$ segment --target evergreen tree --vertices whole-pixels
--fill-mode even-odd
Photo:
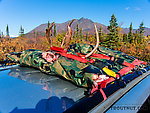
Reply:
[[[142,22],[139,27],[139,29],[138,29],[140,34],[143,35],[145,31],[144,32],[145,26],[144,28],[144,23]]]
[[[48,29],[50,25],[49,21],[48,20]]]
[[[33,32],[33,36],[35,39],[35,28]]]
[[[36,37],[38,38],[39,33],[37,29]]]
[[[107,28],[109,31],[108,35],[105,40],[104,45],[104,46],[108,47],[112,49],[116,48],[118,45],[119,40],[118,33],[118,27],[117,18],[116,20],[114,13],[111,17],[110,24]]]
[[[103,38],[102,27],[100,25],[99,32],[99,36],[100,46],[103,42]]]
[[[74,30],[73,35],[73,40],[76,40],[76,32]]]
[[[1,29],[0,32],[0,38],[2,38],[1,33]]]
[[[55,38],[57,34],[56,31],[56,25],[54,23],[54,36]]]
[[[7,24],[6,29],[6,37],[9,37],[9,29]]]
[[[133,36],[132,29],[133,31],[132,24],[131,22],[129,29],[128,37],[128,41],[129,43],[133,43]]]
[[[3,32],[1,32],[1,36],[3,39],[4,35]]]
[[[79,38],[79,25],[77,23],[76,30],[76,37]]]
[[[88,41],[88,33],[86,33],[86,41]]]
[[[145,30],[144,32],[145,26],[144,28],[144,23],[142,22],[139,27],[138,32],[139,30],[139,42],[140,44],[143,38],[144,40],[144,34]]]
[[[123,34],[123,42],[127,43],[128,42],[128,38],[127,34]]]
[[[135,33],[133,33],[134,37],[134,41],[135,43],[139,43],[140,42],[139,39],[139,35],[137,29]]]
[[[21,25],[20,29],[19,34],[22,38],[24,35],[24,30]]]
[[[38,42],[38,34],[39,36],[38,30],[37,30],[35,38],[35,46],[37,46]],[[34,31],[35,31],[35,30],[34,29]]]
[[[83,37],[82,28],[80,28],[80,38],[82,41]]]
[[[47,27],[46,29],[48,30],[50,26],[50,24],[48,20]],[[48,37],[52,36],[51,35],[51,29],[49,32],[49,36]]]

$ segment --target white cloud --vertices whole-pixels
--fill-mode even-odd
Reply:
[[[131,7],[126,7],[125,10],[129,10],[130,8]]]

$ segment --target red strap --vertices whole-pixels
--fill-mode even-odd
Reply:
[[[135,68],[135,65],[132,64],[125,61],[124,60],[123,65],[124,65],[128,67]]]
[[[136,59],[131,63],[134,65],[140,66],[138,65],[142,64],[146,65],[147,63],[148,62],[141,61],[137,59]]]
[[[98,84],[95,88],[94,84],[93,87],[91,91],[91,95],[92,94],[96,91],[98,90]]]
[[[76,60],[83,63],[87,63],[88,62],[93,63],[94,61],[95,60],[90,60],[90,61],[81,57],[71,54],[63,53],[60,52],[61,55],[68,58]]]
[[[140,66],[138,65],[142,64],[146,65],[147,63],[148,62],[141,61],[137,59],[136,59],[131,63],[127,63],[129,62],[124,61],[122,65],[129,67],[133,68],[131,69],[135,68],[135,64],[136,65]],[[114,57],[110,58],[109,56],[101,54],[92,54],[91,57],[93,57],[97,58],[110,60],[114,61]]]
[[[94,61],[89,61],[83,58],[85,55],[81,54],[82,53],[78,53],[77,52],[78,56],[69,54],[68,55],[64,54],[61,53],[67,53],[67,50],[63,50],[65,49],[58,47],[54,46],[50,48],[52,49],[50,50],[54,51],[58,51],[59,52],[66,57],[79,61],[85,63],[89,62],[93,62]],[[128,68],[128,66],[132,68],[134,68],[136,64],[137,65],[139,66],[141,63],[145,65],[147,64],[147,62],[141,61],[137,59],[133,61],[132,64],[128,63],[129,62],[124,61],[123,65],[127,66]],[[102,59],[113,60],[111,59],[110,58],[110,57],[106,55],[100,54],[93,54],[89,57],[93,57]]]
[[[137,59],[136,59],[131,63],[134,65],[140,66],[138,65],[142,64],[146,65],[147,63],[148,62],[141,61]]]
[[[63,50],[65,49],[58,47],[55,46],[51,47],[51,50],[54,51],[63,52],[67,53],[67,50]]]
[[[125,67],[121,69],[118,73],[122,74],[120,75],[122,76],[133,69],[134,68],[129,67]]]
[[[92,54],[91,57],[97,58],[110,60],[114,61],[114,57],[110,58],[109,56],[101,54]],[[134,65],[129,63],[125,61],[124,61],[122,65],[124,65],[128,67],[135,68],[135,66]]]
[[[68,54],[66,49],[65,51],[63,48],[52,46],[54,47],[51,47],[52,52],[53,51],[57,51],[59,53],[63,56],[68,58],[76,60],[83,63],[87,63],[88,62],[92,63],[95,61],[91,60],[90,61],[86,59],[79,56],[77,56],[72,54]]]
[[[110,60],[110,57],[102,54],[92,54],[91,57],[93,57],[97,58]]]
[[[92,57],[97,58],[110,60],[110,57],[102,54],[93,54],[89,57]],[[81,53],[76,53],[77,55],[81,57],[85,57],[85,55]]]
[[[128,68],[128,66],[134,68],[136,64],[137,65],[140,66],[138,65],[142,64],[146,65],[147,63],[148,62],[141,61],[137,59],[136,59],[131,63],[133,64],[127,63],[129,62],[124,61],[123,65],[127,66]],[[93,54],[89,57],[93,57],[102,59],[113,60],[111,59],[110,58],[110,57],[106,55],[100,54]],[[63,53],[67,53],[67,50],[63,50],[65,49],[58,47],[55,46],[51,47],[52,52],[53,51],[57,51]],[[82,57],[86,56],[80,53],[78,53],[77,52],[78,56]],[[66,57],[67,57],[67,56],[66,55]],[[74,57],[74,56],[73,55],[73,57]],[[75,59],[76,59],[76,58],[75,57]]]
[[[104,102],[107,98],[105,93],[102,89],[101,86],[99,89],[100,84],[95,87],[94,85],[93,88],[91,91],[91,94],[95,93],[94,92],[99,90],[102,95],[104,100],[103,100]]]
[[[115,80],[115,79],[111,77],[111,78],[105,80],[101,82],[97,83],[97,84],[96,88],[93,84],[93,87],[91,91],[91,95],[92,94],[96,91],[100,90],[101,93],[104,99],[103,101],[105,101],[107,98],[103,90],[102,89],[102,88],[106,88],[106,86],[109,82],[110,83]]]
[[[144,62],[143,60],[142,64],[147,65],[147,62]]]
[[[107,98],[106,95],[102,89],[101,87],[100,89],[99,89],[102,95],[104,100],[103,100],[104,102]]]
[[[139,60],[138,59],[139,63],[146,65],[148,63],[140,60]]]
[[[102,88],[106,88],[106,85],[109,83],[113,82],[115,80],[112,76],[111,78],[105,80],[101,82],[100,87]]]

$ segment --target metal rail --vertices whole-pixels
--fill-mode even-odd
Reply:
[[[17,67],[19,65],[13,65],[9,66],[4,66],[0,67],[0,71],[6,70],[14,67]]]
[[[126,87],[119,90],[115,93],[110,96],[109,97],[106,101],[102,102],[95,107],[90,111],[88,112],[91,113],[101,113],[105,112],[116,102],[124,95],[136,85],[145,78],[150,75],[150,71],[147,72],[135,79],[129,83],[128,83]]]

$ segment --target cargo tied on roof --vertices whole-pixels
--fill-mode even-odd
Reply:
[[[61,47],[58,47],[52,46],[50,51],[45,52],[40,50],[36,50],[32,49],[21,52],[15,53],[11,53],[7,54],[7,60],[8,60],[19,63],[22,66],[28,66],[40,69],[41,71],[50,75],[55,75],[51,73],[56,73],[56,76],[62,77],[80,87],[84,87],[88,89],[87,94],[87,95],[91,95],[98,91],[100,91],[103,97],[104,101],[107,99],[107,96],[103,90],[110,83],[114,84],[112,82],[116,81],[119,87],[122,88],[126,87],[126,83],[124,79],[126,75],[135,72],[139,75],[150,70],[150,68],[149,63],[142,61],[141,61],[134,57],[128,55],[119,51],[113,50],[99,46],[99,38],[96,26],[95,24],[96,38],[97,36],[97,42],[95,46],[87,44],[82,44],[78,43],[71,45],[68,48],[68,41],[66,47],[65,45],[65,49],[62,48],[64,43],[64,41],[63,42]],[[70,38],[70,36],[66,34],[64,40],[68,38]],[[69,29],[70,29],[71,24],[67,24],[68,28]],[[69,34],[73,31],[69,30],[68,29],[68,33]]]

